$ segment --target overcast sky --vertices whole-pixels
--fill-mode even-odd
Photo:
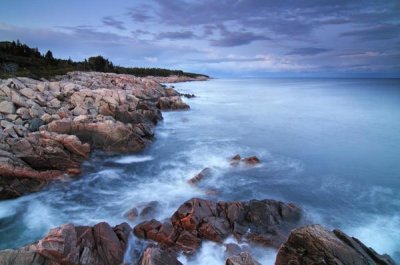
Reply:
[[[100,54],[119,65],[128,66],[163,67],[203,73],[217,76],[400,76],[400,1],[383,0],[379,1],[317,0],[206,0],[202,1],[162,0],[133,1],[123,0],[71,0],[67,1],[47,0],[0,0],[0,40],[19,40],[44,52],[50,49],[56,57],[78,60]]]

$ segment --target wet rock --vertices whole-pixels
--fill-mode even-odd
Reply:
[[[129,210],[125,215],[130,221],[132,221],[136,220],[136,219],[139,215],[138,210],[135,208],[133,208]]]
[[[230,159],[230,164],[234,166],[238,165],[239,164],[241,160],[241,156],[238,154],[234,156]]]
[[[226,258],[240,254],[242,251],[241,247],[238,245],[234,243],[227,243],[229,244],[225,244],[225,253],[224,253]]]
[[[250,241],[265,245],[265,246],[278,247],[281,243],[285,241],[289,231],[297,225],[301,217],[301,210],[294,205],[272,200],[253,200],[246,202],[217,202],[194,198],[181,205],[171,218],[171,222],[167,221],[163,223],[154,220],[142,222],[134,228],[135,235],[141,238],[150,239],[166,246],[175,247],[189,253],[195,251],[199,247],[202,240],[209,240],[217,242],[222,242],[227,236],[232,235],[238,238],[245,238]]]
[[[50,230],[49,234],[35,244],[16,250],[12,250],[0,251],[0,261],[6,260],[8,265],[27,264],[25,265],[42,264],[94,265],[100,265],[121,264],[131,230],[128,224],[124,223],[111,228],[108,224],[103,222],[92,227],[86,226],[75,226],[71,224],[67,224]]]
[[[205,178],[211,176],[212,172],[213,171],[209,168],[205,168],[195,176],[187,181],[191,185],[196,185]]]
[[[122,75],[107,73],[85,72],[73,72],[57,77],[51,82],[44,80],[40,81],[27,78],[11,78],[0,82],[0,118],[3,129],[0,133],[0,149],[9,152],[21,161],[9,162],[9,158],[3,161],[3,168],[0,174],[7,173],[7,180],[3,180],[4,186],[0,186],[5,193],[14,196],[24,193],[31,188],[19,189],[14,192],[12,187],[36,187],[36,181],[44,176],[54,176],[54,169],[60,177],[65,173],[74,175],[79,173],[80,163],[87,157],[91,149],[101,149],[106,151],[129,152],[140,151],[150,143],[154,136],[153,127],[162,118],[160,110],[157,106],[158,101],[165,103],[165,108],[172,109],[188,108],[186,104],[181,101],[179,93],[172,89],[165,90],[157,81],[147,78],[140,78],[129,75]],[[13,178],[22,185],[14,185]],[[36,179],[30,186],[29,179]]]
[[[240,163],[244,163],[245,165],[252,166],[256,165],[262,162],[260,160],[258,157],[254,156],[247,157],[245,158],[240,158],[242,157],[238,154],[236,155],[230,159],[230,163],[232,166],[236,166],[240,164]]]
[[[371,248],[369,248],[357,239],[349,236],[339,230],[330,231],[319,225],[309,225],[292,231],[287,241],[279,249],[275,264],[278,265],[308,265],[315,264],[338,265],[346,264],[373,265],[395,265],[394,261],[387,255],[379,255]]]
[[[161,249],[161,248],[153,246],[149,247],[144,251],[139,263],[139,265],[182,265],[182,263],[178,261],[176,253]]]
[[[150,202],[145,204],[140,212],[140,217],[144,219],[153,217],[157,212],[157,211],[160,206],[160,204],[156,201],[152,201]]]
[[[252,157],[243,158],[242,162],[243,161],[246,165],[255,165],[261,163],[260,159],[255,156],[250,156]]]
[[[162,110],[169,110],[188,109],[189,107],[190,106],[183,102],[179,96],[175,96],[171,97],[163,97],[159,98],[157,103],[157,107]]]
[[[230,257],[227,259],[225,265],[262,265],[252,257],[250,253],[246,252],[242,252],[238,254]]]

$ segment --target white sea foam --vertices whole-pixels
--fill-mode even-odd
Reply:
[[[400,237],[400,215],[396,215],[394,216],[366,216],[363,218],[365,225],[350,227],[344,229],[346,233],[357,238],[363,242],[366,246],[371,247],[375,250],[380,254],[386,253],[392,256],[398,255],[400,248],[400,241],[398,240]]]
[[[252,257],[263,265],[273,265],[275,260],[276,254],[275,250],[267,248],[263,248],[259,247],[251,246],[245,243],[238,243],[234,238],[227,238],[223,244],[207,241],[202,244],[201,248],[198,252],[194,257],[188,257],[184,255],[180,255],[177,259],[185,265],[216,265],[225,264],[226,259],[225,256],[225,248],[224,244],[229,243],[233,243],[237,244],[242,247],[243,251],[250,250]]]
[[[131,156],[126,156],[119,158],[115,160],[114,161],[114,162],[122,164],[126,164],[137,163],[149,161],[153,160],[153,157],[151,156],[147,156],[129,155]]]

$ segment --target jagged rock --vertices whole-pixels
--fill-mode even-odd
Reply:
[[[182,265],[182,263],[178,261],[176,253],[170,252],[166,250],[164,250],[158,247],[150,246],[152,247],[149,247],[144,251],[142,256],[139,262],[139,265]]]
[[[8,192],[4,193],[1,198],[6,198],[5,194],[24,194],[29,188],[24,189],[24,192],[9,192],[15,186],[37,187],[36,182],[29,185],[29,180],[43,175],[46,171],[51,170],[57,171],[57,176],[64,175],[61,173],[78,174],[80,164],[88,155],[90,148],[108,151],[131,152],[142,150],[154,137],[153,127],[162,117],[160,110],[156,105],[160,98],[167,102],[167,109],[176,109],[188,106],[181,101],[178,92],[172,89],[167,90],[154,80],[126,75],[90,72],[72,72],[63,76],[59,76],[50,82],[45,80],[41,81],[25,78],[12,78],[0,82],[0,118],[4,129],[0,133],[0,149],[6,150],[22,161],[24,165],[19,165],[20,161],[16,162],[18,166],[3,161],[3,168],[7,170],[7,180],[1,181],[5,185],[0,187]],[[21,185],[12,185],[14,177]],[[67,137],[71,135],[78,138]],[[17,171],[23,175],[18,176]],[[53,176],[53,172],[48,173]]]
[[[247,165],[255,165],[260,163],[261,161],[255,156],[250,156],[252,157],[243,158],[242,161]]]
[[[196,185],[202,180],[205,178],[209,177],[212,173],[212,170],[209,168],[204,168],[203,170],[196,175],[187,181],[191,185]]]
[[[332,232],[319,225],[309,225],[292,231],[287,241],[279,249],[276,260],[275,265],[310,265],[315,264],[338,265],[393,265],[396,263],[387,255],[378,255],[373,249],[366,246],[356,238],[348,236],[340,230],[333,230]]]
[[[0,265],[3,260],[8,265],[28,265],[47,264],[55,265],[59,264],[78,265],[102,265],[121,264],[123,261],[123,257],[131,230],[130,226],[125,223],[116,226],[112,229],[107,223],[101,222],[92,227],[86,226],[75,226],[71,224],[67,224],[50,230],[49,234],[35,244],[16,250],[10,250],[0,251]]]
[[[250,241],[265,245],[265,246],[278,247],[286,238],[290,230],[296,226],[301,218],[301,210],[292,204],[286,204],[282,202],[271,200],[253,200],[246,202],[216,202],[194,198],[181,205],[171,218],[171,221],[166,221],[162,223],[156,220],[146,221],[139,224],[134,228],[135,235],[141,238],[150,239],[158,242],[163,245],[180,249],[186,252],[193,252],[200,246],[201,240],[209,240],[217,242],[222,242],[225,238],[231,234],[238,238],[245,238]]]
[[[238,254],[227,258],[225,265],[262,265],[252,257],[250,253],[246,252],[242,252]]]
[[[245,158],[240,158],[242,157],[238,154],[236,155],[230,159],[230,165],[235,166],[239,165],[240,163],[244,163],[245,165],[252,166],[256,165],[262,162],[260,160],[258,157],[254,156],[247,157]]]
[[[189,107],[190,106],[183,102],[179,96],[174,96],[172,97],[162,97],[158,99],[157,106],[159,108],[162,110],[171,110],[184,109],[188,109]]]
[[[8,101],[3,101],[1,102],[0,103],[0,113],[8,114],[12,114],[15,113],[16,109],[13,103]]]

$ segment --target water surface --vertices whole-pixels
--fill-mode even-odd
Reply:
[[[42,237],[51,228],[67,222],[86,225],[106,221],[114,225],[127,220],[124,214],[133,207],[154,200],[159,201],[160,206],[156,217],[161,219],[170,216],[179,205],[189,198],[197,197],[221,200],[241,200],[270,198],[296,203],[304,209],[307,219],[314,223],[321,223],[330,228],[340,228],[350,235],[358,238],[381,253],[386,252],[400,261],[400,80],[390,79],[217,79],[206,82],[181,83],[176,85],[178,90],[185,93],[194,93],[198,97],[187,100],[191,107],[191,111],[163,113],[164,121],[156,128],[156,140],[147,150],[138,154],[122,156],[97,153],[83,165],[83,173],[81,178],[54,183],[44,191],[14,200],[0,202],[0,249],[19,247]],[[181,257],[186,264],[215,264],[223,264],[223,250],[212,243],[206,243],[196,259],[188,261]],[[243,156],[257,155],[263,162],[260,166],[253,168],[242,167],[232,168],[227,159],[238,153]],[[197,188],[191,187],[185,182],[205,167],[213,168],[215,175]],[[259,250],[256,257],[264,264],[273,264],[275,252],[271,250]],[[212,195],[205,195],[206,189],[215,189],[219,193]]]

